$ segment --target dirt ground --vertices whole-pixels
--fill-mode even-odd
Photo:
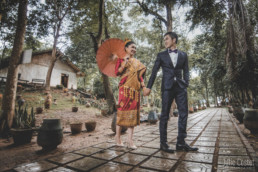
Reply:
[[[20,164],[25,163],[36,161],[67,152],[68,152],[86,147],[109,140],[114,140],[114,133],[111,129],[111,124],[113,116],[109,116],[107,117],[99,115],[96,116],[96,109],[91,108],[84,110],[79,110],[77,113],[60,110],[54,112],[41,114],[37,115],[37,126],[40,126],[44,118],[60,118],[62,122],[64,136],[62,142],[57,149],[46,153],[42,153],[42,147],[37,145],[37,134],[35,132],[31,143],[21,146],[14,146],[12,138],[11,140],[4,139],[0,139],[0,171],[4,171],[12,168]],[[82,133],[76,135],[72,135],[70,131],[70,127],[69,123],[79,121],[83,122],[88,120],[96,120],[97,124],[95,131],[91,132],[87,132],[84,125]],[[148,124],[144,123],[134,129],[138,131]]]

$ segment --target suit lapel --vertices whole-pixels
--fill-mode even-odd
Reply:
[[[174,68],[171,58],[167,50],[165,54],[166,56],[166,58],[168,62],[169,66],[170,66]]]
[[[178,57],[176,66],[180,66],[180,62],[181,63],[183,59],[181,58],[183,58],[182,53],[182,52],[178,50]]]

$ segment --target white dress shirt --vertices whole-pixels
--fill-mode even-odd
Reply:
[[[171,52],[173,53],[169,53],[170,57],[174,67],[175,68],[177,63],[178,57],[178,53]]]

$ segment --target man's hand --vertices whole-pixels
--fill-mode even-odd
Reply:
[[[143,95],[146,96],[148,96],[150,94],[151,90],[152,89],[146,88],[143,90]]]

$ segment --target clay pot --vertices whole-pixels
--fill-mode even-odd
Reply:
[[[194,112],[194,108],[192,107],[189,108],[189,113],[193,113]]]
[[[244,113],[242,107],[234,107],[233,110],[233,114],[240,123],[244,123],[243,122]]]
[[[96,126],[96,122],[94,121],[87,121],[89,122],[85,122],[85,126],[88,132],[93,131],[95,130]]]
[[[107,109],[103,109],[102,108],[101,113],[103,116],[107,116],[108,114],[108,110]]]
[[[81,133],[82,129],[82,123],[74,123],[70,124],[70,126],[72,134],[76,134]]]
[[[198,109],[195,107],[194,108],[194,112],[197,112]]]
[[[77,112],[78,111],[78,107],[72,107],[72,112]]]
[[[116,133],[116,122],[117,114],[115,111],[111,125],[111,128],[114,133]],[[122,133],[126,131],[127,129],[127,127],[122,127],[121,131]]]
[[[33,130],[34,129],[15,129],[13,128],[10,130],[13,137],[14,143],[14,145],[20,145],[30,143],[32,138]]]
[[[60,119],[44,119],[43,122],[42,126],[39,128],[38,133],[37,141],[38,145],[43,147],[43,149],[54,149],[60,144],[61,144],[63,137],[63,133]]]
[[[36,114],[41,114],[43,112],[43,108],[41,107],[37,107],[36,110]]]
[[[245,108],[244,110],[244,114],[243,121],[246,128],[249,129],[252,134],[257,134],[258,132],[258,109]]]
[[[90,103],[86,103],[85,107],[86,105],[86,109],[87,108],[91,107],[91,104]]]

